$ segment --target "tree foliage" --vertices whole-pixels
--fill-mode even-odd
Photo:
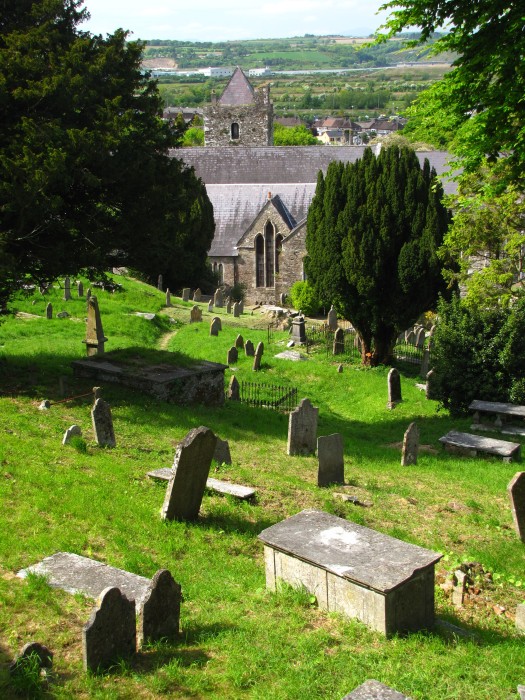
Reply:
[[[442,188],[427,160],[422,169],[415,153],[411,149],[392,146],[382,150],[377,158],[368,147],[362,158],[353,163],[330,163],[325,177],[319,172],[316,192],[308,212],[306,242],[308,256],[305,262],[308,278],[322,304],[329,306],[333,303],[341,315],[352,322],[363,340],[363,361],[371,353],[371,363],[389,363],[396,335],[414,323],[423,312],[433,308],[440,292],[444,291],[444,281],[441,273],[442,265],[437,254],[449,221],[448,213],[442,202]]]
[[[319,142],[305,126],[301,125],[293,127],[287,127],[277,123],[274,123],[274,146],[281,146],[306,145],[319,145]]]
[[[160,272],[173,287],[200,276],[205,268],[205,257],[213,235],[212,209],[203,185],[178,159],[168,157],[168,148],[177,145],[180,134],[160,119],[162,105],[154,82],[140,72],[142,44],[126,41],[126,33],[120,29],[105,38],[81,31],[78,27],[87,16],[80,0],[4,0],[0,20],[0,253],[0,307],[4,308],[11,295],[25,282],[43,283],[63,274],[74,274],[85,267],[102,272],[112,265],[128,265],[155,279]]]

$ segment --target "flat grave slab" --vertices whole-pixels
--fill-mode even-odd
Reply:
[[[375,680],[367,680],[367,681],[355,689],[350,693],[344,696],[343,700],[410,700],[409,697]]]
[[[525,418],[525,406],[516,405],[511,403],[497,402],[492,402],[477,400],[473,400],[468,409],[474,412],[474,422],[471,427],[472,430],[485,431],[498,431],[504,434],[525,436],[525,423],[515,424],[509,423],[508,419],[515,419],[523,421]],[[479,413],[495,417],[493,422],[481,422]]]
[[[130,599],[135,600],[138,608],[142,603],[145,595],[152,580],[73,553],[59,552],[46,558],[42,561],[17,572],[17,577],[26,578],[28,573],[32,573],[45,576],[50,586],[64,590],[70,593],[80,593],[96,600],[105,588],[116,587]]]
[[[267,588],[275,590],[279,579],[295,586],[303,586],[317,597],[319,607],[334,612],[339,612],[360,620],[373,629],[387,635],[431,627],[434,622],[434,565],[441,558],[441,554],[402,541],[321,511],[306,510],[263,531],[259,536],[264,545]]]
[[[520,459],[521,444],[517,443],[489,438],[472,434],[454,431],[451,431],[439,439],[446,449],[470,456],[475,456],[479,453],[484,453],[502,457],[504,461],[508,462]]]
[[[253,498],[256,493],[255,489],[248,487],[227,482],[213,478],[208,478],[206,484],[206,488],[222,494],[231,495],[240,499],[247,500]],[[167,481],[170,479],[172,472],[172,468],[161,468],[147,473],[147,476],[151,478]]]

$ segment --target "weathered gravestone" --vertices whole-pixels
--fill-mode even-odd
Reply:
[[[213,312],[213,302],[211,299],[208,303],[208,305],[207,309],[208,313],[209,313]]]
[[[46,307],[46,318],[48,319],[52,319],[53,317],[53,307],[51,303],[48,303]]]
[[[238,381],[235,376],[232,376],[230,380],[227,395],[228,400],[240,401],[240,386]]]
[[[345,339],[344,330],[341,328],[337,328],[334,335],[333,348],[333,355],[343,354],[345,349]]]
[[[427,347],[423,351],[422,361],[420,367],[420,376],[425,378],[429,371],[430,363],[430,351]]]
[[[78,297],[80,298],[84,296],[84,290],[83,283],[82,281],[78,281],[77,284],[77,289]]]
[[[38,665],[40,669],[49,669],[52,667],[53,659],[53,652],[46,646],[38,642],[32,641],[24,645],[21,651],[9,666],[9,670],[11,675],[15,676],[19,673],[23,673],[27,668],[27,662],[30,657],[38,659]]]
[[[233,346],[228,350],[227,355],[227,364],[229,365],[234,364],[237,362],[238,358],[238,352],[237,347]]]
[[[213,336],[218,336],[221,329],[221,323],[219,318],[218,317],[214,317],[211,322],[210,325],[210,335]]]
[[[416,347],[420,349],[424,347],[425,339],[426,335],[425,330],[424,328],[419,328],[416,333],[415,338],[415,343]]]
[[[202,297],[202,293],[200,289],[201,288],[197,288],[194,293],[193,297],[193,301],[198,302],[200,302]]]
[[[100,446],[115,447],[116,443],[110,406],[102,398],[97,398],[91,411],[93,428],[96,442]]]
[[[525,633],[525,603],[520,603],[522,604],[518,604],[516,609],[515,624],[517,631],[522,632],[520,633]]]
[[[509,496],[515,529],[522,542],[525,542],[525,472],[517,472],[508,485],[507,489]]]
[[[192,291],[188,288],[183,288],[182,293],[182,301],[188,302],[190,298],[190,291]]]
[[[235,347],[239,349],[243,349],[244,347],[244,341],[243,336],[239,334],[236,338],[235,343]]]
[[[419,430],[416,423],[412,421],[405,432],[402,446],[401,465],[404,466],[413,465],[417,464],[419,445]]]
[[[84,670],[96,671],[107,668],[115,663],[120,659],[132,656],[136,650],[135,600],[130,600],[116,587],[108,587],[102,592],[96,607],[89,620],[84,627],[82,632]]]
[[[315,453],[317,436],[318,408],[313,406],[308,398],[303,398],[296,409],[290,413],[289,419],[287,453],[289,455],[306,455]]]
[[[245,349],[245,355],[248,356],[253,357],[255,353],[255,351],[254,346],[252,341],[248,339],[245,344],[244,351]]]
[[[391,409],[395,407],[398,403],[402,401],[401,389],[401,385],[400,374],[396,368],[393,368],[389,371],[387,379],[388,395],[388,399],[387,408]]]
[[[223,296],[222,291],[219,287],[215,292],[213,302],[215,307],[220,308],[222,308],[223,304]]]
[[[159,291],[163,291],[163,278],[162,274],[159,274],[158,277],[157,287]]]
[[[86,337],[83,342],[86,344],[86,350],[87,356],[91,356],[104,353],[105,343],[108,339],[104,335],[97,298],[96,296],[90,296],[87,301],[87,318]]]
[[[190,314],[190,323],[199,322],[203,321],[202,320],[202,311],[200,307],[196,305],[192,307]]]
[[[231,455],[228,441],[217,438],[216,446],[214,451],[213,458],[218,464],[226,464],[231,465],[232,463]]]
[[[239,308],[239,315],[242,315],[244,312],[244,300],[242,299],[238,302]]]
[[[88,288],[87,292],[86,293],[86,303],[89,304],[89,300],[92,294],[91,288]]]
[[[292,320],[291,335],[291,339],[297,344],[304,344],[307,342],[306,333],[306,328],[304,316],[300,315]]]
[[[319,487],[327,486],[331,484],[344,484],[344,455],[343,440],[341,434],[336,433],[328,436],[320,436],[317,440],[318,466],[318,480],[317,482]]]
[[[70,300],[72,299],[71,295],[70,280],[69,276],[64,279],[64,294],[63,298],[65,301]]]
[[[173,467],[173,473],[167,487],[165,498],[161,513],[162,519],[173,520],[193,520],[197,518],[205,489],[214,452],[217,438],[209,428],[202,426],[190,431],[177,447]]]
[[[233,316],[235,317],[239,317],[240,315],[240,307],[238,302],[234,302],[233,307]]]
[[[182,599],[181,586],[173,578],[168,570],[163,569],[156,572],[146,592],[138,617],[138,640],[140,645],[149,642],[159,641],[163,639],[172,639],[179,634],[180,616],[180,608]]]
[[[328,313],[327,318],[327,325],[329,330],[332,331],[336,331],[338,327],[338,323],[337,314],[332,305]]]
[[[425,396],[426,394],[426,399],[430,400],[434,400],[438,397],[436,396],[435,375],[433,368],[427,373],[426,378],[426,389]]]
[[[165,301],[165,305],[166,307],[170,307],[172,306],[171,299],[171,293],[169,289],[167,287]]]
[[[72,437],[76,436],[80,437],[82,434],[81,428],[77,425],[71,425],[66,431],[63,437],[62,444],[65,445],[70,443]]]
[[[264,345],[262,341],[257,344],[255,352],[253,365],[252,370],[257,372],[261,366],[261,362],[264,350]]]
[[[232,307],[232,302],[230,297],[229,296],[226,300],[226,311],[228,314],[231,313]]]
[[[343,700],[411,700],[409,697],[375,680],[367,680],[367,681],[355,689],[350,693],[344,696]]]
[[[337,372],[339,373],[343,373],[343,365],[341,364],[340,363],[337,367]]]

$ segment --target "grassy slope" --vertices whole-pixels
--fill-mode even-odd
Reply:
[[[371,676],[417,699],[514,698],[516,685],[524,680],[523,641],[514,634],[512,612],[523,599],[523,586],[508,579],[524,573],[524,549],[514,533],[505,487],[519,467],[496,460],[457,458],[437,450],[437,438],[453,427],[468,428],[468,421],[454,423],[415,388],[416,377],[403,373],[403,402],[393,411],[386,410],[386,369],[364,370],[348,364],[341,375],[323,351],[298,364],[273,358],[280,347],[267,348],[257,381],[295,385],[320,408],[319,434],[343,433],[347,487],[316,488],[316,458],[286,456],[287,417],[233,403],[217,409],[200,406],[182,409],[107,384],[102,393],[112,406],[117,442],[115,450],[103,450],[94,445],[87,398],[56,404],[47,412],[37,411],[43,397],[58,402],[58,377],[68,375],[71,396],[89,391],[91,385],[73,380],[68,362],[83,354],[85,300],[61,302],[58,288],[50,294],[56,311],[67,307],[71,319],[11,318],[0,327],[0,490],[2,498],[0,549],[0,652],[6,661],[32,638],[46,643],[55,653],[56,679],[47,694],[59,698],[237,698],[291,700],[299,697],[337,699]],[[478,633],[481,644],[424,633],[387,641],[359,623],[312,608],[308,595],[287,589],[275,595],[265,591],[262,547],[255,537],[262,529],[306,507],[324,509],[383,532],[448,554],[438,578],[460,561],[478,561],[499,577],[495,587],[483,583],[462,610],[453,609],[439,586],[436,590],[438,615]],[[181,643],[155,645],[106,676],[86,676],[81,669],[81,628],[93,608],[90,601],[47,588],[39,579],[21,582],[13,572],[59,550],[74,551],[150,577],[159,568],[168,567],[184,589]],[[258,312],[235,320],[220,309],[224,329],[218,338],[208,336],[209,315],[204,311],[204,323],[188,325],[190,304],[177,303],[168,313],[177,324],[160,315],[152,322],[129,314],[134,311],[160,311],[164,296],[153,288],[122,278],[123,293],[98,292],[108,350],[120,347],[166,347],[189,356],[223,362],[238,332],[255,343],[267,337]],[[162,523],[158,517],[165,487],[144,477],[148,470],[172,464],[175,444],[196,425],[207,425],[230,444],[234,465],[215,467],[216,477],[257,487],[257,503],[245,504],[212,494],[206,494],[198,524]],[[410,420],[418,421],[422,442],[434,451],[422,451],[417,467],[400,467],[399,443]],[[60,446],[64,430],[74,422],[82,426],[86,449]],[[47,300],[36,295],[16,304],[19,310],[43,316]],[[374,503],[369,509],[334,500],[333,491],[344,491]],[[250,359],[241,355],[235,373],[239,380],[254,380]],[[4,685],[2,698],[13,694],[12,688]],[[284,345],[287,336],[276,334],[276,341]]]

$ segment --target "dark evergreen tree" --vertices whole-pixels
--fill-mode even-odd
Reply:
[[[180,132],[160,119],[162,104],[155,82],[141,72],[142,44],[126,41],[126,32],[119,30],[105,38],[78,29],[86,15],[79,0],[3,0],[0,24],[0,308],[4,308],[8,300],[23,282],[43,283],[63,274],[74,274],[87,267],[102,273],[113,265],[128,265],[155,280],[160,272],[172,288],[198,280],[203,275],[214,228],[212,209],[202,182],[177,159],[169,157],[168,149],[178,144]]]
[[[370,148],[365,150],[363,158],[349,164],[331,163],[324,178],[320,172],[316,192],[308,213],[306,243],[308,254],[305,265],[309,281],[315,288],[321,302],[328,306],[332,302],[341,314],[353,324],[363,341],[363,360],[374,364],[390,362],[395,339],[398,333],[413,324],[421,314],[435,307],[439,293],[445,291],[437,249],[441,245],[449,220],[448,213],[442,202],[442,188],[428,162],[421,168],[417,155],[410,149],[393,146],[382,150],[377,159]]]

